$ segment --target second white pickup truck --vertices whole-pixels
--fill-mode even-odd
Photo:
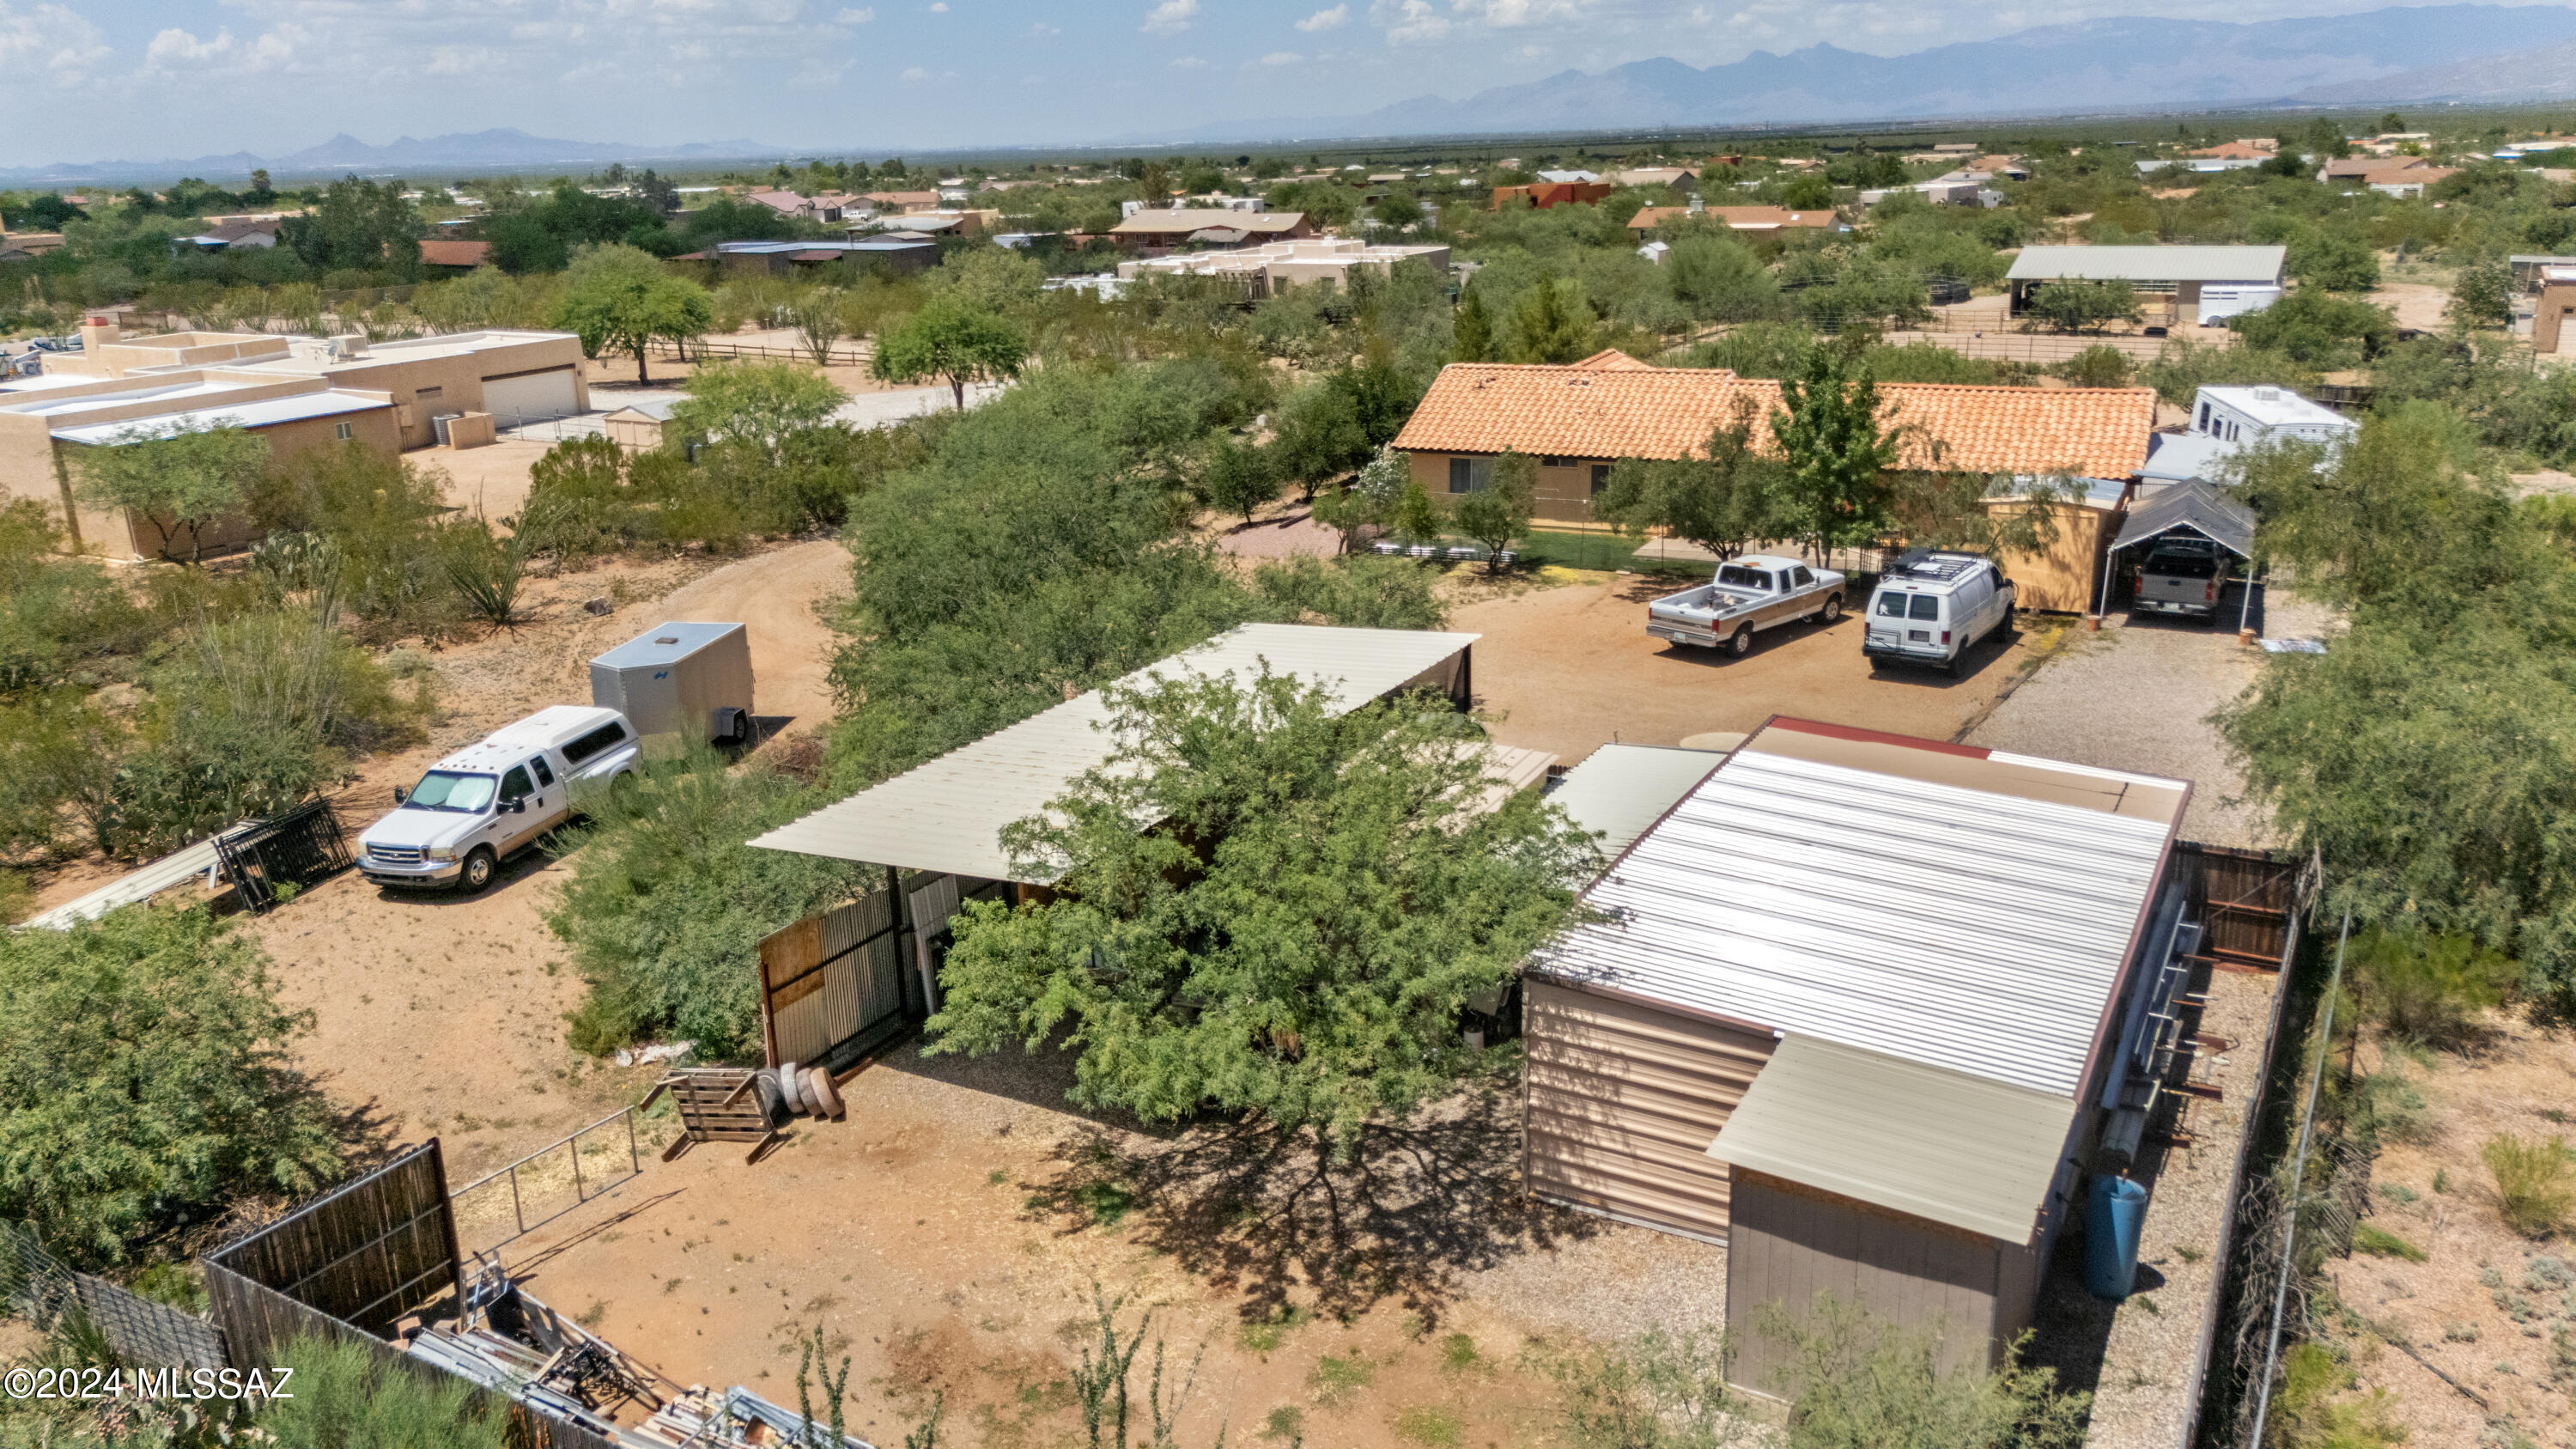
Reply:
[[[1747,555],[1720,565],[1713,582],[1650,603],[1648,633],[1676,644],[1725,649],[1732,658],[1750,654],[1756,631],[1804,619],[1831,625],[1841,616],[1846,575],[1834,570],[1815,568],[1791,558],[1767,555]]]

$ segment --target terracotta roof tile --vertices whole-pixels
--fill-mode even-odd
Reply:
[[[1407,451],[1480,454],[1508,452],[1596,459],[1680,457],[1700,449],[1718,426],[1749,407],[1759,445],[1769,447],[1768,415],[1781,404],[1779,384],[1718,369],[1460,363],[1445,366],[1393,445]],[[2071,389],[1884,383],[1878,387],[1887,424],[1912,429],[1903,460],[1907,466],[1985,473],[2071,473],[2125,479],[2143,467],[2156,412],[2152,389]]]

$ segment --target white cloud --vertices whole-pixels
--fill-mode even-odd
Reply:
[[[937,1],[928,7],[930,13],[943,14],[948,13],[950,8],[945,0],[935,0]]]
[[[258,72],[285,68],[291,63],[303,33],[292,26],[282,26],[247,42],[238,39],[227,29],[219,29],[214,39],[202,39],[183,29],[171,28],[160,31],[145,49],[145,70],[157,74],[221,67],[230,73]]]
[[[1200,0],[1163,0],[1149,14],[1141,29],[1144,33],[1160,35],[1174,35],[1189,29],[1201,12]]]
[[[846,8],[838,12],[833,19],[833,23],[846,26],[860,26],[872,23],[876,17],[873,7]]]
[[[94,23],[60,4],[42,4],[20,7],[0,0],[0,75],[67,89],[82,84],[113,52]]]
[[[1278,66],[1299,63],[1303,58],[1299,53],[1288,51],[1278,51],[1262,56],[1257,63],[1264,66]]]
[[[490,47],[449,45],[433,48],[427,70],[430,75],[474,76],[490,71],[504,62],[503,53]]]
[[[1196,69],[1203,68],[1208,64],[1203,58],[1192,56],[1184,56],[1175,59],[1169,63],[1171,67],[1177,69]]]
[[[1041,38],[1059,35],[1062,33],[1061,28],[1040,22],[1034,22],[1027,34],[1029,38]]]
[[[1453,0],[1452,9],[1461,19],[1478,20],[1493,28],[1515,28],[1542,23],[1583,18],[1586,8],[1585,0]]]
[[[1338,29],[1346,25],[1350,19],[1348,3],[1340,3],[1329,9],[1318,10],[1305,19],[1295,23],[1295,28],[1301,32],[1318,33]]]
[[[929,79],[929,72],[922,67],[914,66],[907,68],[899,74],[899,80],[909,83],[916,83],[925,81]]]
[[[1430,42],[1446,38],[1452,27],[1452,22],[1436,12],[1428,0],[1379,0],[1372,14],[1385,29],[1390,43],[1403,44]]]

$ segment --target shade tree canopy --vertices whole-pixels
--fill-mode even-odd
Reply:
[[[1252,1112],[1350,1144],[1372,1118],[1405,1113],[1444,1090],[1467,1066],[1456,1020],[1470,998],[1498,987],[1572,910],[1576,886],[1599,864],[1595,844],[1531,791],[1503,796],[1486,773],[1482,730],[1439,698],[1399,698],[1340,714],[1324,689],[1266,671],[1250,681],[1221,676],[1107,690],[1115,747],[1041,814],[1007,828],[1003,841],[1031,878],[1055,878],[1058,892],[1044,904],[973,903],[957,923],[929,1051],[981,1054],[1060,1043],[1077,1053],[1075,1100],[1166,1122],[1202,1111]]]

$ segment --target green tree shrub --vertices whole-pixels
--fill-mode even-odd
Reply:
[[[1535,509],[1537,466],[1535,458],[1509,451],[1496,459],[1491,483],[1452,501],[1448,521],[1456,531],[1486,547],[1488,573],[1501,573],[1504,552],[1514,540],[1526,535]]]
[[[162,556],[169,557],[176,541],[173,528],[189,533],[192,560],[203,559],[203,528],[240,510],[271,459],[269,445],[263,437],[234,427],[212,426],[162,435],[140,424],[121,431],[113,443],[79,448],[72,457],[77,492],[84,502],[155,521],[164,528]]]
[[[649,385],[648,351],[656,342],[685,342],[705,334],[713,322],[712,299],[704,287],[673,272],[651,252],[615,242],[581,247],[570,259],[555,324],[579,335],[585,354],[628,353],[637,360],[639,385]]]
[[[714,753],[703,750],[600,806],[565,842],[573,873],[546,919],[589,988],[587,999],[569,1017],[572,1048],[603,1055],[630,1043],[665,1036],[696,1040],[701,1057],[722,1060],[758,1054],[757,941],[768,933],[883,884],[883,872],[854,863],[748,846],[749,838],[829,802],[760,760],[731,770]]]
[[[2052,1369],[2030,1369],[2021,1363],[2028,1335],[1995,1371],[1972,1365],[1943,1370],[1939,1335],[1878,1320],[1824,1293],[1802,1317],[1772,1305],[1756,1330],[1778,1341],[1789,1351],[1779,1384],[1795,1405],[1786,1442],[1793,1449],[1879,1449],[1892,1445],[1942,1446],[1946,1449],[2071,1449],[2082,1443],[2090,1395],[2060,1391]]]
[[[880,334],[871,363],[872,376],[891,382],[939,381],[951,386],[956,408],[962,412],[967,383],[1017,378],[1030,347],[1017,325],[961,294],[939,294],[910,318]]]
[[[258,1411],[257,1426],[278,1449],[502,1449],[513,1441],[495,1396],[480,1394],[462,1378],[421,1376],[389,1361],[385,1352],[356,1344],[299,1336],[278,1353],[279,1364],[292,1369],[291,1396],[271,1400]]]
[[[1724,559],[1736,556],[1754,539],[1769,535],[1779,514],[1782,482],[1780,463],[1757,453],[1751,444],[1755,420],[1748,402],[1692,455],[1676,460],[1623,459],[1613,466],[1606,491],[1594,499],[1594,517],[1613,523],[1630,537],[1643,537],[1653,530],[1694,543]]]
[[[206,911],[132,906],[70,928],[0,932],[0,1198],[0,1215],[29,1224],[56,1251],[84,1264],[124,1263],[178,1230],[210,1223],[247,1197],[301,1197],[340,1174],[341,1160],[327,1103],[288,1067],[288,1047],[309,1021],[281,1007],[257,943]]]
[[[1187,1117],[1209,1104],[1318,1129],[1347,1147],[1370,1119],[1403,1114],[1444,1089],[1465,1066],[1455,1015],[1469,997],[1500,984],[1572,907],[1573,885],[1598,858],[1589,841],[1528,792],[1491,802],[1479,729],[1441,704],[1407,700],[1336,715],[1329,693],[1268,672],[1259,681],[1179,680],[1148,692],[1112,687],[1116,747],[1043,814],[1005,829],[1005,846],[1060,889],[1047,905],[971,904],[958,922],[929,1051],[986,1054],[1016,1044],[1034,1050],[1063,1031],[1077,1052],[1075,1100],[1160,1121]]]

